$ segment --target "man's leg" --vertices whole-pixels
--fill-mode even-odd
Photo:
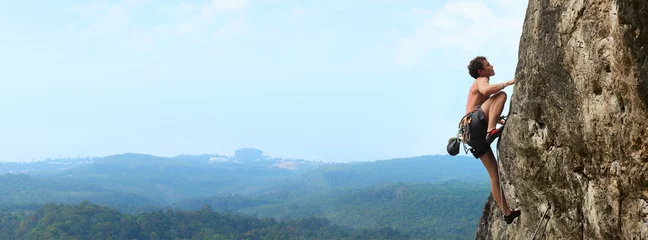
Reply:
[[[484,112],[485,117],[488,121],[488,125],[487,130],[489,132],[497,127],[495,126],[499,121],[499,117],[500,117],[506,102],[507,98],[507,94],[504,92],[500,92],[492,96],[482,104],[482,108]]]
[[[503,195],[501,190],[497,163],[494,155],[490,147],[487,152],[480,157],[480,159],[487,170],[490,177],[491,183],[491,190],[493,196],[500,208],[503,212],[505,216],[512,214],[508,206],[505,198]]]

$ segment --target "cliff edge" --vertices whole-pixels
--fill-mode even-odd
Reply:
[[[522,209],[522,215],[513,224],[505,225],[498,205],[489,197],[476,233],[476,239],[648,239],[648,0],[538,0],[529,2],[519,47],[519,56],[507,125],[499,141],[499,156],[502,184],[510,207]]]

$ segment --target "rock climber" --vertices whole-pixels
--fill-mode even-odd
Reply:
[[[515,78],[506,82],[495,84],[490,84],[490,77],[494,76],[495,72],[493,67],[484,56],[478,56],[471,60],[468,66],[469,74],[475,79],[469,90],[464,118],[470,118],[468,129],[470,133],[469,141],[466,142],[471,148],[473,156],[480,159],[487,170],[490,177],[492,194],[498,205],[503,212],[506,223],[509,224],[522,213],[520,210],[510,210],[502,193],[499,179],[498,166],[493,152],[490,145],[494,140],[500,136],[505,122],[500,116],[503,110],[508,95],[502,90],[506,87],[515,84]],[[498,122],[501,126],[500,128],[496,128]]]

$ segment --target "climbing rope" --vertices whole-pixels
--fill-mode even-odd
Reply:
[[[532,237],[532,240],[535,240],[536,238],[536,236],[540,227],[544,221],[545,217],[547,216],[548,212],[551,207],[551,204],[548,204],[548,206],[539,222],[537,227],[536,228]],[[548,224],[548,219],[547,222]],[[543,233],[544,235],[544,230]],[[546,231],[546,228],[545,229]]]
[[[544,212],[532,236],[532,240],[535,240],[538,233],[538,231],[540,227],[543,223],[546,218],[548,213],[551,208],[551,203],[550,205],[549,203],[547,208]],[[499,147],[503,134],[502,134],[498,140],[498,142],[496,146],[497,157],[497,161],[496,161],[498,169],[498,180],[500,177],[500,163],[499,159],[500,155]],[[501,197],[504,198],[504,194],[503,187],[500,183]],[[546,226],[544,231],[543,229],[543,236],[546,230]],[[508,116],[504,119],[508,120]],[[546,222],[548,225],[548,220]]]
[[[503,188],[502,181],[500,174],[500,160],[499,162],[500,154],[499,147],[501,140],[501,136],[502,138],[503,134],[501,134],[499,139],[498,140],[496,147],[497,156],[496,159],[497,170],[498,178],[500,186],[500,196],[501,200],[504,199],[504,192]],[[502,128],[502,132],[504,129],[505,128]],[[502,119],[502,117],[499,118]],[[508,206],[508,201],[507,204]]]

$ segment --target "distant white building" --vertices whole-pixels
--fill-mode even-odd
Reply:
[[[211,157],[210,159],[210,163],[225,162],[232,162],[233,160],[234,159],[230,159],[226,157]]]

